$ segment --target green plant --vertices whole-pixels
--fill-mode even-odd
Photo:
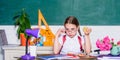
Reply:
[[[31,27],[31,26],[28,14],[25,12],[25,9],[21,9],[23,10],[19,12],[13,17],[13,20],[15,20],[14,24],[16,28],[18,26],[17,30],[18,38],[19,40],[20,38],[20,33],[24,33],[25,37],[27,38],[28,37],[26,33],[25,32],[26,29],[30,29]]]

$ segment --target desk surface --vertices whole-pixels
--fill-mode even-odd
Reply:
[[[42,58],[45,59],[45,60],[50,58],[50,60],[52,59],[55,60],[97,60],[97,57],[94,56],[86,57],[73,56],[65,55],[57,55],[47,54],[49,55],[43,54],[45,55],[37,55],[37,58],[38,60]]]
[[[82,57],[75,57],[67,56],[63,55],[65,56],[61,55],[56,55],[46,54],[42,55],[44,54],[40,55],[36,55],[38,56],[34,59],[37,60],[48,60],[46,59],[51,60],[97,60],[96,56],[95,58],[90,58],[86,57],[88,58]],[[21,58],[15,57],[16,58],[19,60],[23,60]],[[42,58],[41,59],[41,57],[42,57]],[[49,59],[49,57],[50,57],[50,58]],[[57,58],[56,59],[56,57],[57,57]]]
[[[74,59],[76,58],[67,58],[63,59],[65,58],[59,59],[52,59],[55,60],[120,60],[120,56],[118,57],[110,57],[102,56],[104,57],[100,57],[90,58],[81,57]],[[37,58],[37,60],[40,60],[40,58]]]
[[[3,51],[4,49],[4,53],[5,55],[4,56],[5,60],[13,60],[15,59],[12,57],[19,57],[23,55],[24,55],[25,47],[26,46],[13,45],[4,45],[6,46],[2,46]],[[47,46],[43,46],[41,47],[37,47],[37,53],[40,54],[38,53],[43,54],[49,54],[53,53],[52,48],[53,47]],[[99,60],[102,59],[108,59],[108,60],[112,58],[114,60],[114,57],[102,57],[104,58],[99,58]],[[120,59],[120,57],[115,57],[115,59]],[[40,60],[37,58],[36,58],[36,59]],[[7,58],[8,58],[9,59],[7,59]]]

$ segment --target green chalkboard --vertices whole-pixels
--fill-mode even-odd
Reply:
[[[32,25],[37,25],[38,23],[38,9],[40,9],[46,20],[49,25],[62,25],[66,17],[72,15],[72,16],[76,16],[80,22],[81,25],[120,25],[120,0],[0,0],[0,25],[13,25],[14,20],[12,19],[15,13],[22,10],[24,7],[26,11],[30,17],[30,20]]]

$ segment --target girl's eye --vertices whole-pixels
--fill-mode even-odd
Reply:
[[[71,29],[66,28],[66,31],[75,31],[75,28],[71,28]]]
[[[65,30],[69,30],[70,29],[65,28]]]

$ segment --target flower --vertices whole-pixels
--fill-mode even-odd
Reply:
[[[120,41],[119,42],[118,40],[117,45],[120,46]]]
[[[104,37],[101,41],[99,38],[96,42],[96,46],[102,51],[106,51],[111,49],[113,44],[113,39],[114,41],[113,37],[111,40],[108,36]]]

